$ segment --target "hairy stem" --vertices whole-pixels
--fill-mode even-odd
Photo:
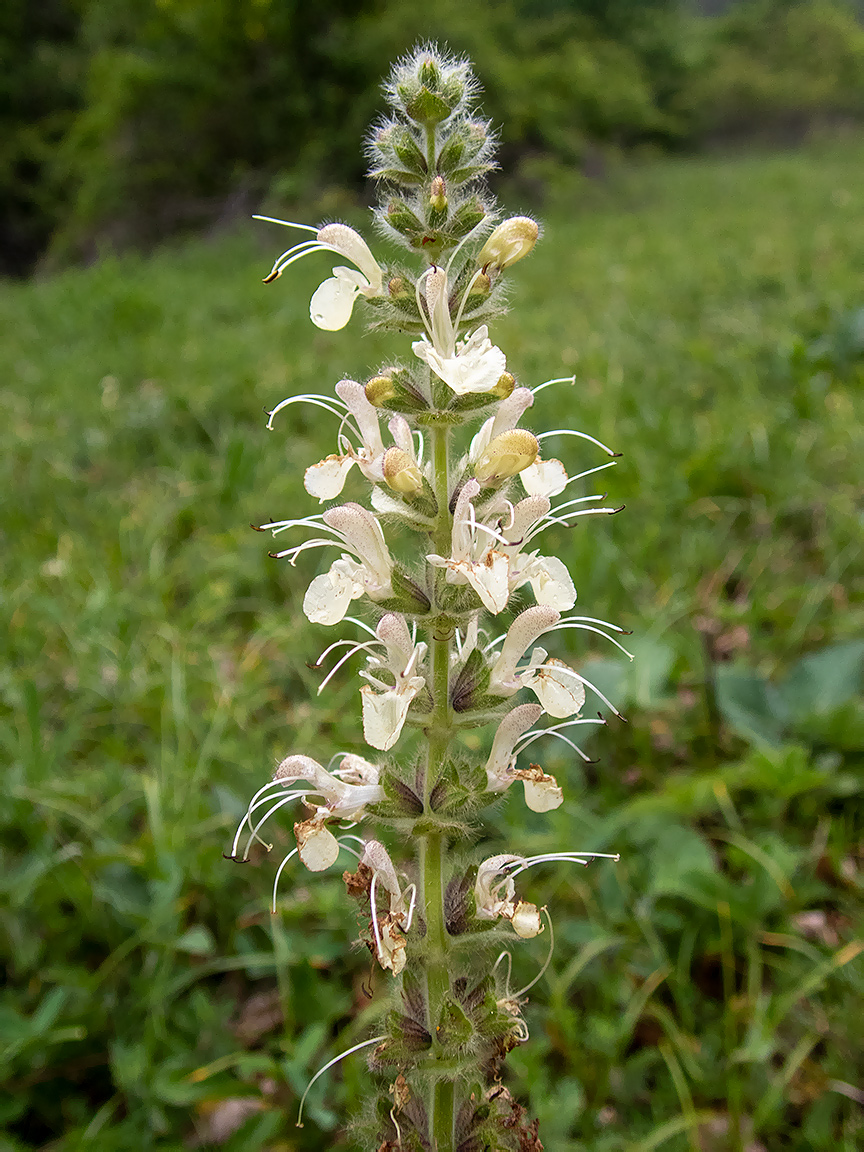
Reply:
[[[449,938],[445,922],[443,857],[446,846],[444,838],[439,832],[421,837],[419,849],[428,938],[427,995],[428,1026],[433,1038],[432,1058],[444,1056],[435,1031],[450,987]],[[452,714],[450,703],[450,650],[453,632],[452,624],[437,613],[431,622],[429,636],[432,670],[433,710],[427,734],[427,749],[424,784],[424,807],[429,810],[431,792],[448,752],[453,733]],[[438,507],[434,536],[436,550],[448,551],[452,529],[452,517],[449,510],[449,465],[447,430],[437,427],[432,434],[433,484]],[[451,1079],[435,1079],[430,1100],[430,1127],[436,1152],[453,1152],[454,1086]],[[436,571],[436,578],[443,581],[444,573]]]

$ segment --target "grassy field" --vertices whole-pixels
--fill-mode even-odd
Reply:
[[[532,414],[533,427],[579,426],[624,453],[598,486],[627,511],[545,542],[571,565],[583,610],[632,628],[633,666],[565,632],[555,653],[590,668],[628,713],[596,737],[587,769],[549,747],[544,764],[565,784],[565,807],[542,818],[513,803],[489,833],[491,850],[541,851],[559,847],[622,851],[620,865],[581,872],[551,867],[525,891],[554,912],[558,949],[529,1009],[532,1041],[509,1058],[513,1089],[529,1099],[549,1152],[857,1149],[864,1138],[864,887],[861,481],[864,362],[864,142],[853,138],[791,154],[648,163],[592,188],[563,180],[547,204],[545,241],[513,274],[513,312],[494,332],[523,384],[575,373],[575,384],[542,392]],[[357,681],[345,671],[316,699],[320,675],[307,667],[333,636],[306,623],[299,605],[320,553],[292,569],[267,558],[268,541],[247,524],[313,507],[300,486],[304,467],[334,449],[335,423],[317,410],[296,408],[267,433],[263,411],[293,392],[325,390],[406,351],[398,339],[315,331],[307,304],[327,265],[309,260],[266,289],[259,281],[284,237],[265,226],[0,290],[5,647],[0,676],[4,786],[0,918],[6,986],[0,997],[0,1149],[116,1152],[219,1145],[232,1152],[351,1149],[340,1123],[364,1092],[362,1056],[317,1082],[302,1132],[293,1126],[297,1100],[314,1069],[363,1036],[383,1009],[384,980],[371,976],[338,872],[314,880],[286,873],[275,918],[266,906],[276,864],[266,856],[243,868],[222,858],[235,822],[279,754],[360,749]],[[564,437],[547,445],[573,469],[603,462],[588,446]],[[530,979],[545,956],[545,936],[515,956],[516,978]]]

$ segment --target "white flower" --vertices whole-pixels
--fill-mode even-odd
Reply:
[[[467,339],[458,342],[450,355],[444,355],[425,339],[412,343],[412,351],[422,360],[458,395],[490,392],[506,370],[506,356],[489,338],[486,324],[478,327]]]
[[[326,818],[336,818],[354,821],[361,819],[367,806],[384,799],[384,790],[377,781],[378,769],[359,757],[346,757],[342,762],[347,768],[348,779],[336,777],[312,758],[304,755],[292,755],[281,761],[274,774],[273,783],[284,787],[302,780],[309,782],[312,787],[303,791],[304,802],[310,804],[310,797],[323,799],[323,805],[317,806],[317,815]],[[350,779],[352,772],[356,777],[365,777],[370,783],[351,783]]]
[[[517,672],[517,665],[531,645],[544,633],[555,626],[560,621],[560,614],[556,609],[549,607],[538,606],[525,609],[512,623],[504,639],[500,653],[490,672],[489,692],[494,695],[511,696],[523,686]]]
[[[363,385],[351,380],[343,380],[338,383],[335,390],[355,422],[361,440],[360,445],[355,447],[343,433],[339,437],[340,453],[331,455],[306,469],[303,482],[307,492],[318,499],[320,503],[336,498],[341,493],[349,471],[356,464],[371,483],[381,483],[384,478],[382,463],[385,451],[380,431],[378,411],[367,399]]]
[[[506,369],[506,359],[503,352],[490,342],[487,325],[482,325],[463,341],[456,342],[461,306],[455,326],[450,314],[447,274],[441,269],[436,268],[427,273],[425,288],[430,321],[426,327],[431,340],[425,338],[412,344],[412,351],[422,360],[458,395],[489,392],[494,388]]]
[[[412,701],[425,685],[425,678],[417,673],[423,661],[427,648],[425,643],[413,644],[407,625],[402,616],[390,613],[381,618],[375,633],[386,649],[386,658],[368,657],[367,669],[360,673],[369,683],[361,688],[364,735],[366,742],[376,749],[387,751],[396,743],[403,727]],[[392,685],[380,679],[379,672],[387,674],[395,680]]]
[[[469,449],[467,463],[472,466],[476,464],[492,440],[505,432],[514,429],[524,413],[533,403],[533,395],[530,389],[521,387],[515,389],[508,397],[499,404],[494,415],[486,420],[472,440]]]
[[[546,774],[535,764],[526,769],[515,769],[516,755],[515,747],[517,740],[533,726],[543,713],[543,708],[536,704],[524,704],[512,709],[504,718],[496,731],[491,752],[485,768],[487,776],[487,791],[502,792],[517,780],[523,782],[526,805],[533,811],[544,812],[557,808],[563,803],[563,793],[554,777]]]
[[[360,862],[373,871],[369,895],[377,957],[382,967],[397,975],[404,969],[406,956],[405,933],[410,929],[416,897],[416,885],[411,885],[402,892],[394,866],[386,849],[379,841],[367,841]],[[380,883],[389,896],[389,910],[379,916],[375,894]],[[406,907],[409,891],[411,895],[410,904]]]
[[[264,282],[268,283],[278,278],[289,265],[314,252],[329,251],[346,258],[356,265],[355,269],[339,266],[332,269],[333,277],[324,281],[314,293],[310,303],[310,318],[319,328],[332,331],[341,329],[349,322],[357,295],[374,298],[383,294],[383,272],[363,239],[354,229],[339,223],[328,224],[317,231],[309,226],[258,216],[258,218],[315,233],[315,240],[303,242],[293,247],[279,257]]]
[[[539,225],[529,217],[520,216],[509,218],[498,225],[489,237],[477,257],[477,262],[484,270],[501,271],[529,254],[533,249],[539,235]]]
[[[518,670],[517,665],[532,644],[543,634],[556,626],[560,619],[560,613],[552,607],[538,606],[524,610],[514,621],[504,639],[501,651],[490,673],[489,692],[494,695],[509,696],[524,687],[532,690],[549,716],[561,718],[577,715],[584,705],[585,694],[582,677],[562,661],[548,658],[547,652],[541,647],[533,649],[528,665]]]
[[[478,919],[493,920],[502,917],[510,921],[517,935],[526,939],[536,937],[543,929],[539,911],[536,906],[525,902],[515,896],[515,885],[508,869],[526,863],[525,858],[510,854],[503,854],[488,859],[479,866],[475,886],[475,906]]]
[[[566,566],[558,557],[544,557],[535,552],[523,554],[522,549],[530,540],[533,528],[542,522],[549,513],[550,501],[544,496],[527,497],[512,507],[510,523],[500,531],[509,544],[503,550],[510,560],[509,580],[511,593],[526,583],[530,584],[538,604],[564,611],[571,609],[577,600],[576,591]]]
[[[311,818],[295,824],[297,851],[303,863],[312,871],[322,871],[331,865],[339,854],[340,843],[326,825],[328,821],[336,819],[356,822],[362,818],[367,806],[384,799],[384,789],[378,784],[379,768],[358,756],[345,755],[337,772],[331,773],[315,760],[305,755],[291,755],[280,763],[272,779],[254,795],[235,835],[231,855],[235,859],[244,826],[251,832],[242,858],[247,859],[252,840],[260,840],[259,831],[270,817],[286,805],[300,798],[314,812]],[[283,862],[282,868],[291,857],[292,852]],[[255,815],[265,808],[263,816]]]
[[[535,704],[522,704],[512,709],[503,719],[496,730],[491,751],[485,767],[487,778],[487,790],[494,792],[504,791],[513,781],[511,770],[515,761],[514,748],[518,739],[536,723],[543,713],[542,706]]]
[[[381,526],[373,514],[355,502],[329,509],[323,515],[323,521],[358,559],[345,555],[334,562],[328,572],[315,578],[310,585],[304,598],[303,610],[308,619],[315,623],[330,625],[337,623],[344,618],[352,601],[366,594],[373,600],[383,600],[392,595],[391,577],[393,566]]]
[[[478,526],[472,501],[480,492],[480,484],[472,478],[463,485],[455,506],[451,542],[451,554],[449,558],[433,554],[426,556],[432,566],[447,568],[447,583],[470,584],[488,611],[498,615],[506,606],[509,598],[509,562],[506,554],[492,548],[497,535],[495,531]]]
[[[519,673],[521,685],[532,690],[548,715],[557,718],[565,718],[576,715],[581,711],[585,701],[585,689],[581,679],[566,663],[556,659],[549,659],[545,650],[540,646],[533,650],[528,667]]]

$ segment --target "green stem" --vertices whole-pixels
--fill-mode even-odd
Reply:
[[[430,181],[435,174],[437,157],[436,152],[436,127],[434,125],[426,127],[427,170]]]
[[[446,927],[444,900],[444,869],[445,837],[438,832],[419,837],[418,862],[422,883],[427,932],[427,960],[426,965],[428,1026],[433,1038],[432,1058],[445,1056],[435,1031],[446,999],[450,991],[450,942]],[[423,786],[424,809],[429,810],[431,793],[447,755],[454,730],[450,696],[450,651],[453,632],[452,624],[436,612],[430,621],[429,632],[433,710],[427,730],[427,750]],[[449,510],[449,473],[448,434],[446,428],[432,428],[433,481],[438,510],[433,536],[435,550],[440,554],[449,554],[452,534],[452,517]],[[436,1152],[454,1152],[455,1087],[452,1079],[443,1074],[434,1081],[429,1101],[430,1129]],[[443,574],[436,571],[436,590]]]

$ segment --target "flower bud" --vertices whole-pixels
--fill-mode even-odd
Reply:
[[[503,400],[508,398],[512,393],[515,387],[516,382],[514,376],[506,371],[499,379],[495,386],[491,391],[491,394]]]
[[[376,407],[380,407],[395,395],[395,390],[392,378],[388,376],[378,376],[371,379],[366,383],[364,391],[369,402]]]
[[[389,487],[398,493],[409,497],[415,495],[423,489],[423,477],[420,469],[408,453],[395,446],[387,450],[383,459],[383,468],[384,478]]]
[[[500,271],[528,255],[532,250],[539,235],[539,228],[536,222],[527,217],[513,217],[501,223],[492,233],[477,257],[477,262],[484,270],[491,267],[495,271]]]
[[[387,288],[389,297],[393,299],[414,299],[414,292],[412,287],[408,280],[400,276],[396,276],[389,279]]]
[[[445,182],[441,176],[435,176],[431,182],[430,191],[430,207],[437,212],[443,212],[447,207],[448,202],[447,200]]]
[[[533,463],[539,452],[539,445],[535,436],[527,430],[515,428],[494,438],[483,452],[475,465],[474,474],[477,480],[485,486],[494,486],[515,475]]]

